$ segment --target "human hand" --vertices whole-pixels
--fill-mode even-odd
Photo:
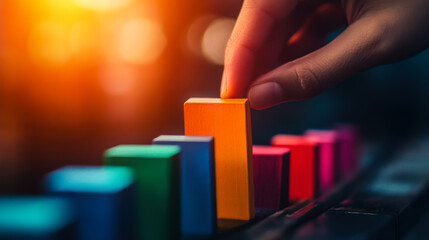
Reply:
[[[429,46],[429,0],[346,0],[338,1],[316,0],[245,0],[226,49],[224,70],[221,89],[221,98],[238,98],[247,93],[251,106],[256,109],[261,109],[285,102],[310,98],[352,75],[378,65],[398,61],[416,54]],[[330,32],[344,26],[348,26],[339,36],[324,46],[325,38]]]

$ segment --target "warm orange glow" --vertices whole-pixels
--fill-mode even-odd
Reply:
[[[77,5],[88,9],[100,11],[105,11],[117,9],[122,7],[127,4],[130,0],[74,0]]]
[[[201,45],[203,54],[206,58],[206,59],[215,64],[223,65],[224,58],[224,54],[227,42],[230,36],[236,20],[229,18],[221,18],[212,22],[206,30],[203,37]]]
[[[160,24],[151,20],[139,18],[129,21],[124,27],[119,35],[118,44],[118,53],[121,59],[131,63],[142,64],[149,64],[155,62],[161,54],[165,47],[166,43],[166,39],[161,28]]]
[[[99,54],[99,50],[97,44],[99,37],[94,29],[95,29],[95,26],[89,22],[83,21],[75,23],[72,27],[70,31],[69,40],[69,46],[74,58],[83,61],[87,61],[96,60],[96,56]]]
[[[0,138],[0,148],[10,150],[0,152],[0,162],[17,161],[18,165],[4,167],[10,176],[16,166],[17,178],[22,179],[19,186],[35,185],[42,173],[65,164],[97,164],[102,151],[113,144],[147,142],[161,133],[181,134],[183,115],[180,111],[183,100],[189,96],[191,91],[197,90],[196,80],[202,78],[198,75],[210,76],[215,80],[206,82],[206,90],[217,84],[215,73],[219,68],[194,57],[184,43],[188,28],[196,16],[209,16],[204,1],[95,0],[0,0],[0,119],[9,114],[14,116],[10,123],[0,120],[0,130],[9,129],[13,132],[20,132],[18,141],[12,134],[3,134]],[[192,44],[201,54],[201,43],[204,32],[214,16],[199,29],[198,36]],[[7,180],[2,174],[0,181],[0,193]]]
[[[28,40],[28,49],[30,54],[36,62],[40,63],[44,63],[50,65],[61,65],[67,62],[70,56],[70,52],[68,46],[68,33],[67,29],[65,25],[58,22],[48,21],[44,21],[46,22],[41,22],[35,25],[30,33]]]
[[[138,72],[133,68],[125,66],[122,66],[118,64],[110,64],[112,65],[107,65],[102,68],[100,72],[100,83],[103,90],[107,93],[113,95],[121,95],[126,94],[131,92],[136,85],[138,78]]]

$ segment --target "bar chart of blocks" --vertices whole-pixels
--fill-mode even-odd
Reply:
[[[0,196],[0,239],[169,239],[279,239],[287,235],[292,239],[332,239],[331,232],[338,233],[334,227],[348,221],[367,227],[359,240],[379,236],[396,238],[410,229],[403,219],[414,212],[426,195],[427,178],[416,179],[418,188],[383,189],[383,181],[394,181],[389,177],[401,174],[403,162],[398,158],[378,175],[369,179],[361,189],[355,186],[360,180],[362,171],[358,133],[354,127],[349,125],[339,125],[329,129],[309,129],[299,136],[283,133],[273,136],[269,146],[252,145],[250,108],[247,99],[190,98],[184,105],[185,130],[183,135],[161,135],[148,144],[114,146],[104,152],[104,166],[65,166],[50,173],[43,179],[44,196]],[[388,192],[372,200],[373,206],[392,195],[402,201],[392,203],[388,209],[368,207],[367,196],[378,187]],[[408,172],[417,176],[424,175],[421,169],[428,169],[428,165],[416,160]],[[397,186],[403,186],[403,182],[395,178]],[[358,189],[352,193],[347,193],[344,189]]]

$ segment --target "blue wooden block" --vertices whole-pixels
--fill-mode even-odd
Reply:
[[[125,167],[112,167],[66,166],[47,175],[45,184],[47,193],[63,196],[67,198],[73,203],[76,210],[79,235],[79,239],[85,240],[102,239],[106,240],[125,239],[136,239],[135,194],[134,178],[132,170]]]
[[[52,240],[56,239],[67,240],[76,239],[77,233],[74,214],[70,202],[64,199],[49,197],[19,196],[20,197],[8,196],[6,197],[0,197],[0,239],[39,240]]]
[[[178,145],[181,149],[181,216],[181,223],[182,235],[211,235],[216,233],[217,225],[216,196],[215,176],[214,153],[214,137],[182,136],[162,135],[153,140],[153,144]]]

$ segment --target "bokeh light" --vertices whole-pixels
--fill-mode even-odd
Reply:
[[[189,0],[178,1],[122,0],[0,0],[0,136],[0,193],[38,193],[41,177],[46,173],[64,165],[99,165],[102,161],[102,152],[113,145],[124,143],[150,143],[153,138],[161,134],[179,134],[183,132],[183,102],[192,95],[205,96],[217,96],[222,58],[227,35],[233,24],[234,11],[227,13],[214,9],[209,2]],[[204,54],[202,41],[205,37],[206,49]],[[218,5],[225,8],[229,3]],[[223,20],[228,20],[226,28]],[[205,61],[208,55],[212,60]]]
[[[201,45],[203,54],[207,60],[215,64],[223,65],[224,55],[225,50],[227,42],[235,24],[235,20],[231,18],[220,18],[215,20],[209,25],[204,34]]]
[[[202,53],[202,48],[201,50],[202,45],[201,43],[206,29],[215,18],[216,20],[216,16],[211,14],[210,14],[199,17],[194,21],[193,21],[188,30],[186,36],[186,48],[185,52],[190,50],[193,54],[197,55],[201,55]]]
[[[78,60],[82,62],[91,62],[97,60],[99,53],[99,48],[97,44],[98,40],[100,39],[98,33],[96,26],[88,21],[81,21],[74,24],[70,30],[69,40],[69,44],[70,50],[74,58],[74,59]]]
[[[165,47],[167,42],[164,34],[159,23],[146,19],[140,18],[138,19],[133,19],[126,24],[120,33],[118,40],[118,53],[121,59],[131,63],[140,64],[149,64],[155,62],[161,54]]]
[[[99,76],[102,89],[107,93],[111,95],[121,95],[129,93],[135,88],[138,80],[139,75],[138,71],[134,68],[129,66],[118,64],[107,64],[101,68]]]
[[[63,24],[59,22],[49,21],[44,21],[36,24],[31,31],[28,40],[28,49],[30,54],[36,62],[43,63],[50,65],[61,65],[67,62],[70,56],[70,53],[68,45],[68,34],[67,27]]]
[[[120,8],[127,4],[130,0],[75,0],[76,4],[84,8],[85,8],[93,10],[104,11],[112,10]]]

